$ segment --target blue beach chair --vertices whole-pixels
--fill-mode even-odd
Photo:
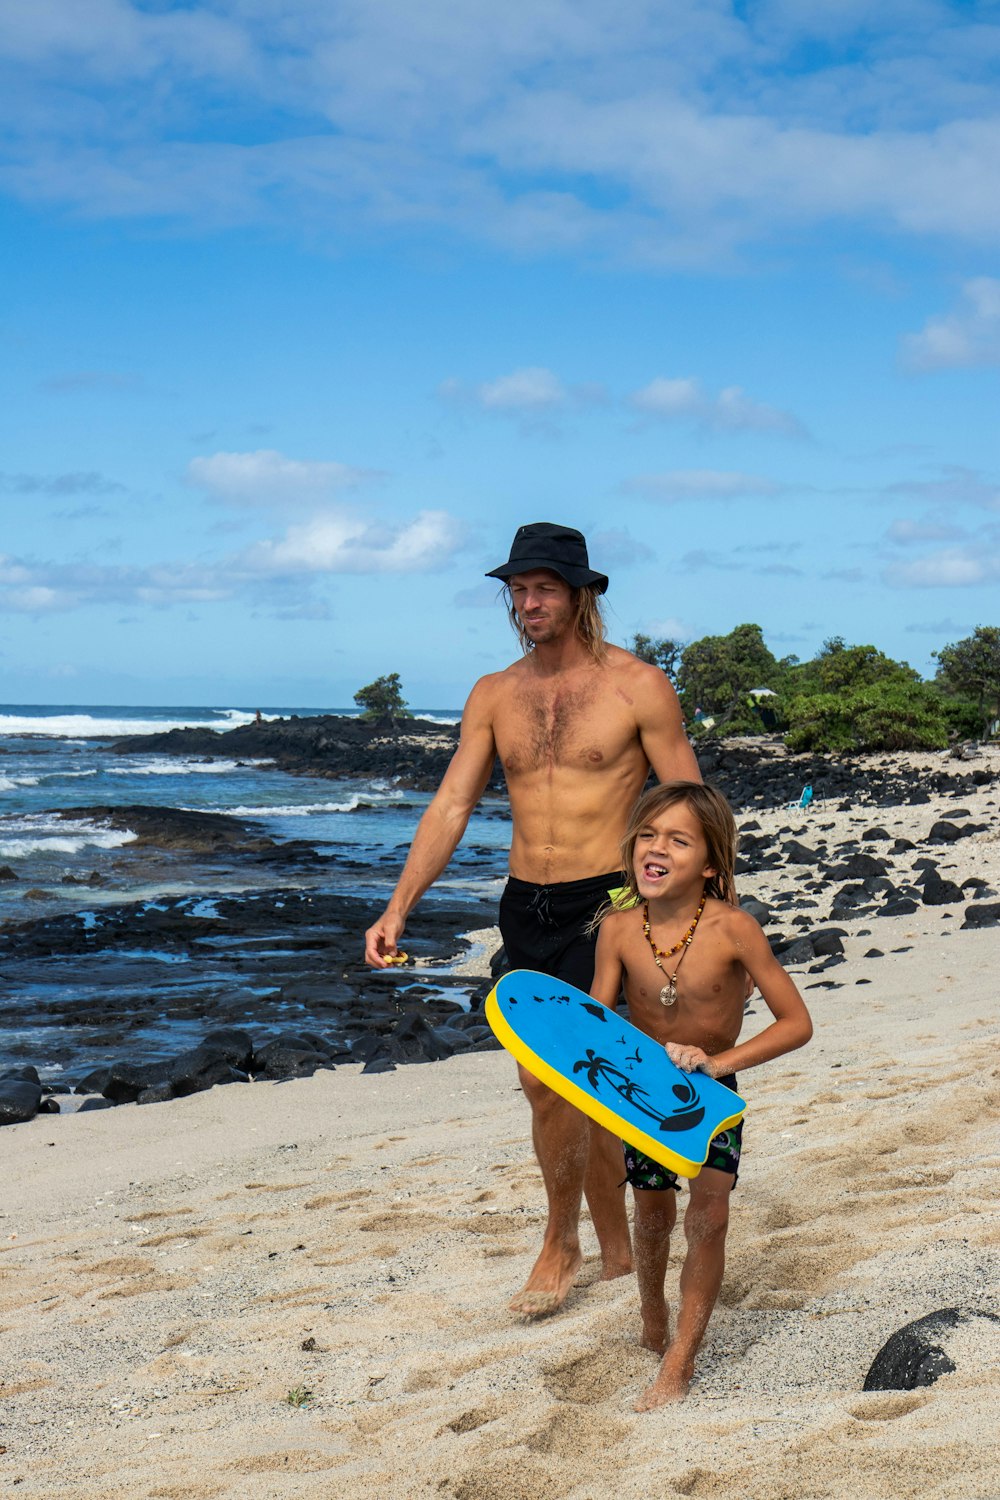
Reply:
[[[785,805],[786,810],[807,810],[814,799],[813,789],[810,783],[804,787],[799,799]]]

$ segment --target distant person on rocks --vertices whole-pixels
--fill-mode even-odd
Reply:
[[[609,579],[590,567],[585,537],[575,529],[543,521],[518,528],[508,561],[485,575],[502,580],[510,619],[524,652],[519,661],[476,682],[464,710],[459,747],[417,830],[404,868],[387,908],[366,934],[366,962],[381,969],[394,957],[409,913],[447,865],[490,778],[497,754],[505,772],[512,818],[509,879],[500,903],[499,923],[510,968],[537,969],[589,991],[593,976],[596,937],[590,929],[594,915],[622,883],[619,848],[629,815],[652,767],[660,780],[701,779],[674,690],[661,670],[606,642],[600,603]],[[532,1108],[534,1144],[548,1197],[548,1221],[542,1249],[525,1286],[510,1304],[514,1313],[543,1316],[562,1306],[582,1263],[577,1226],[584,1192],[602,1252],[604,1279],[629,1273],[632,1265],[619,1142],[521,1068],[521,1084]]]

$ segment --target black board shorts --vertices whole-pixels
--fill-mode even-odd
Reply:
[[[594,977],[597,933],[587,931],[597,911],[608,902],[610,893],[622,887],[624,878],[620,870],[580,880],[540,886],[510,876],[500,900],[499,924],[507,959],[507,969],[531,969],[572,984],[588,993]]]

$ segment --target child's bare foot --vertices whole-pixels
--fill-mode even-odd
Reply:
[[[600,1279],[606,1281],[630,1275],[633,1269],[630,1247],[626,1246],[623,1250],[608,1251],[602,1252],[602,1271]]]
[[[693,1374],[693,1361],[685,1362],[676,1359],[672,1360],[668,1354],[664,1359],[655,1380],[642,1394],[634,1404],[634,1410],[641,1412],[648,1411],[664,1405],[683,1401],[688,1393]]]
[[[670,1309],[665,1302],[657,1298],[657,1305],[643,1305],[642,1316],[642,1336],[639,1341],[641,1349],[651,1349],[654,1355],[666,1355],[667,1346],[670,1342]]]
[[[524,1287],[509,1303],[510,1311],[528,1317],[542,1317],[552,1314],[562,1306],[584,1261],[578,1247],[573,1250],[544,1247]]]
[[[652,1351],[662,1357],[665,1353],[670,1341],[669,1327],[669,1313],[665,1306],[661,1315],[644,1313],[640,1341],[640,1346]]]

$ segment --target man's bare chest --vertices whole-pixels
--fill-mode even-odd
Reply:
[[[508,776],[552,768],[609,769],[630,753],[641,754],[634,717],[627,702],[586,677],[581,682],[559,687],[515,686],[506,694],[493,724],[497,751]]]

